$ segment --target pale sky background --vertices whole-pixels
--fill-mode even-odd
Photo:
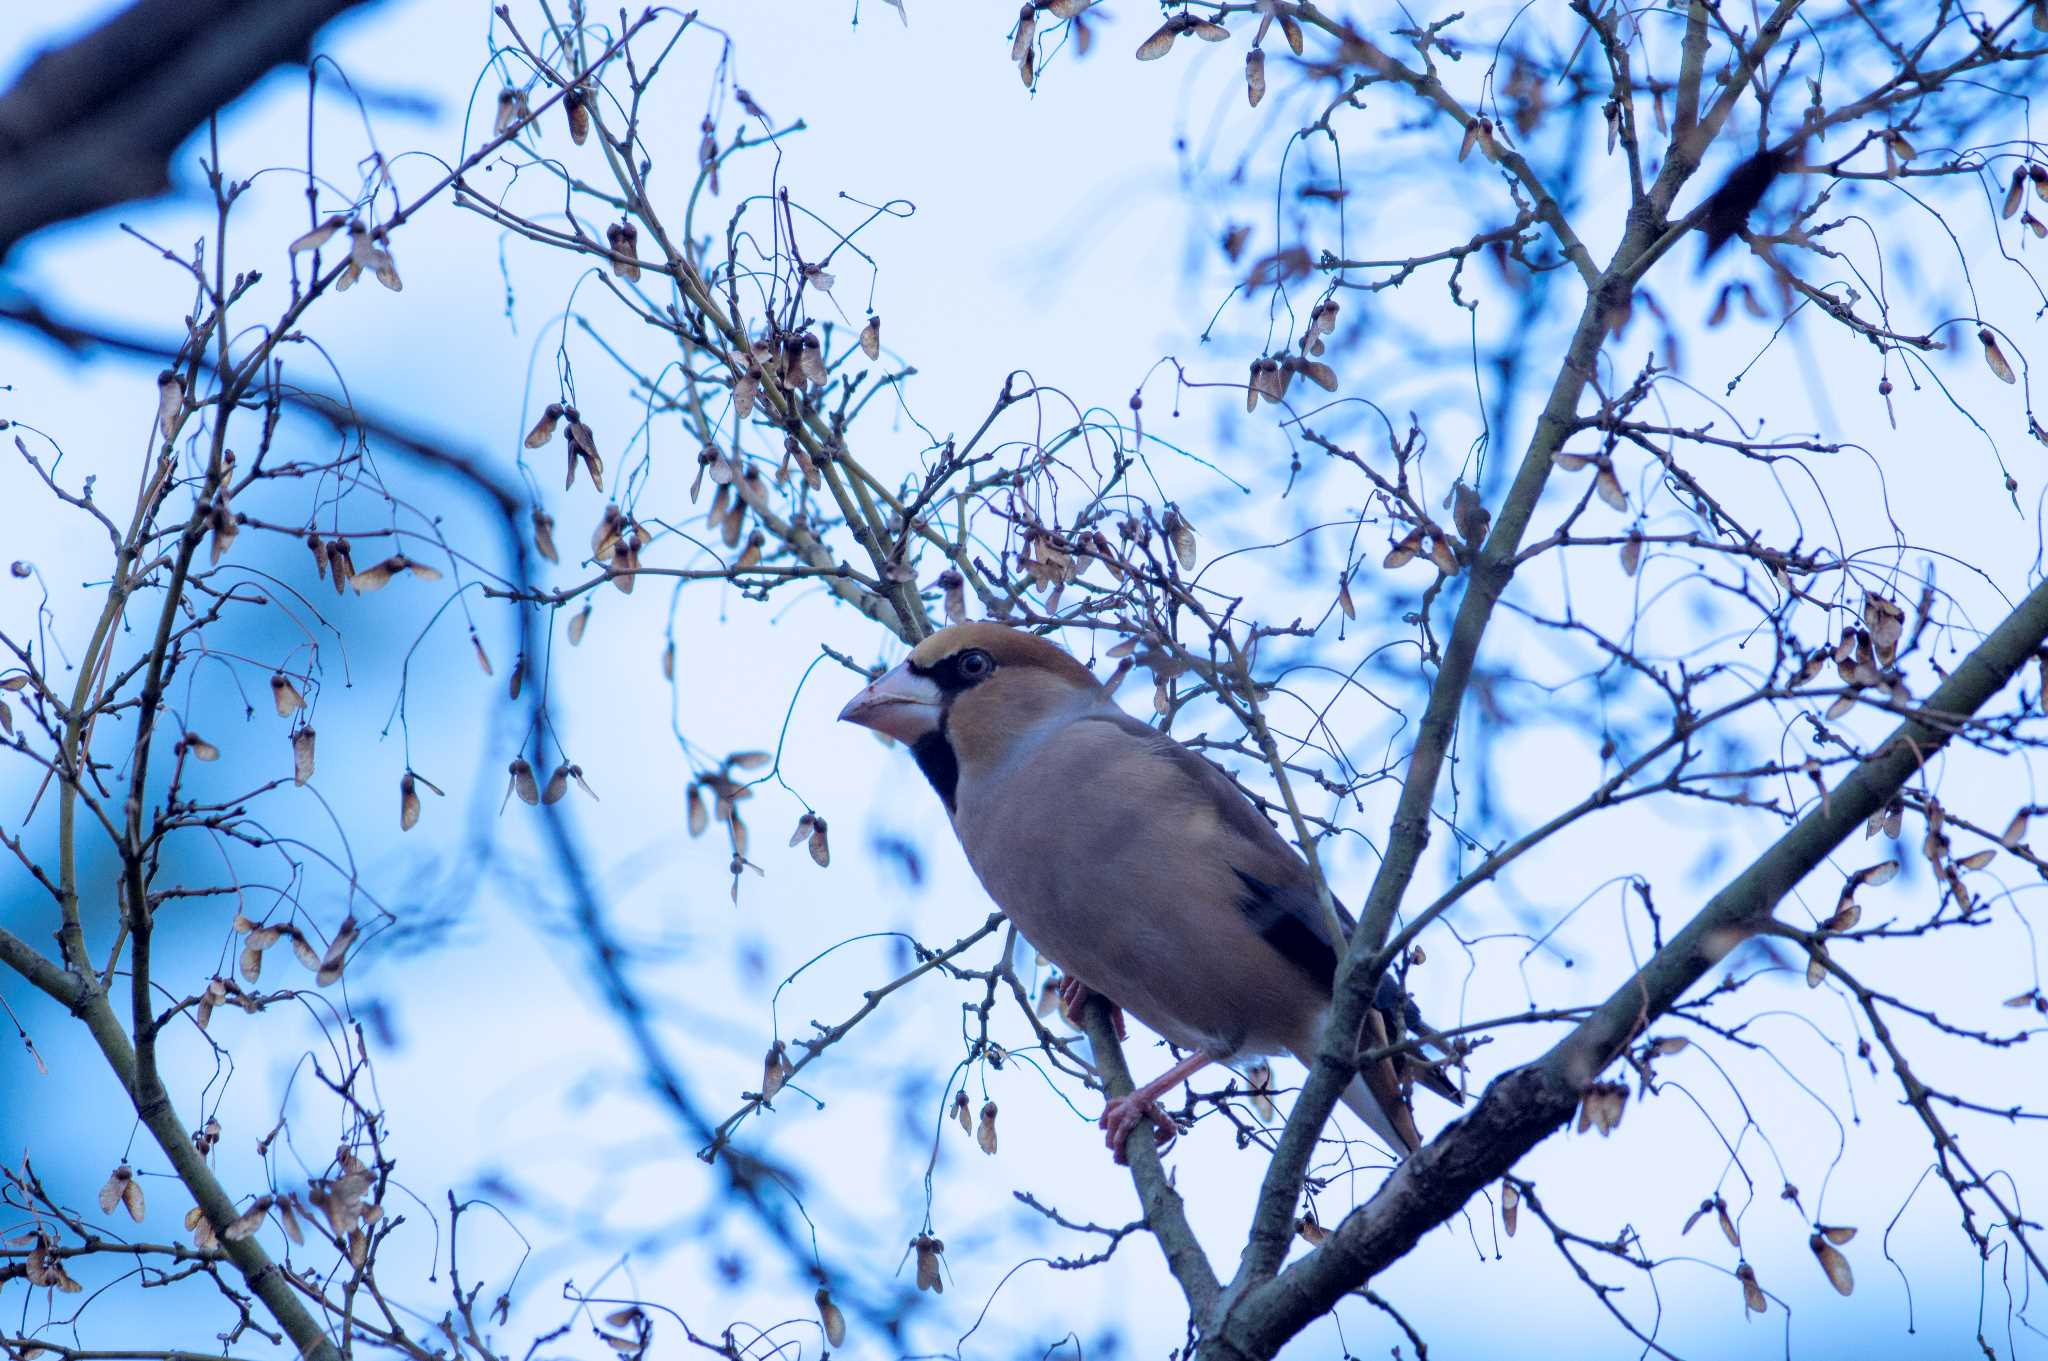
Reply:
[[[778,119],[809,123],[785,148],[779,178],[820,214],[852,220],[838,196],[915,202],[915,215],[864,234],[888,344],[918,369],[908,408],[940,435],[973,429],[1011,368],[1115,410],[1164,353],[1214,381],[1242,381],[1243,350],[1196,345],[1223,292],[1210,215],[1183,195],[1177,136],[1225,169],[1251,128],[1236,92],[1241,43],[1136,66],[1146,7],[1120,2],[1090,62],[1057,64],[1032,96],[1003,60],[1009,7],[911,0],[911,25],[870,0],[852,28],[847,4],[704,6],[733,35],[736,78]],[[350,651],[327,645],[320,708],[322,793],[343,815],[364,884],[410,923],[466,906],[423,950],[393,938],[351,973],[348,1000],[388,1024],[375,1055],[400,1180],[433,1211],[495,1175],[546,1194],[498,1202],[535,1247],[500,1347],[513,1353],[565,1318],[562,1280],[673,1307],[700,1331],[809,1316],[811,1290],[764,1251],[732,1282],[687,1227],[711,1183],[635,1085],[620,1031],[599,1008],[529,836],[509,835],[472,901],[462,832],[495,815],[516,720],[482,703],[462,628],[444,620],[413,659],[412,765],[451,791],[404,840],[391,815],[405,748],[390,715],[403,649],[426,618],[378,635],[395,591],[335,606]],[[719,1115],[759,1081],[774,982],[837,940],[898,927],[943,945],[989,910],[911,762],[832,720],[853,680],[828,662],[796,688],[820,641],[875,659],[875,631],[813,595],[759,607],[695,588],[677,612],[680,724],[706,746],[773,748],[788,717],[784,777],[833,821],[834,865],[822,873],[780,843],[803,805],[769,785],[749,808],[764,874],[729,902],[722,843],[684,839],[681,794],[689,773],[656,669],[671,595],[643,587],[629,602],[605,591],[582,648],[557,652],[565,733],[603,801],[576,811],[619,920],[665,955],[641,977],[663,1004],[671,1051]],[[1632,1110],[1614,1139],[1557,1137],[1521,1166],[1567,1225],[1596,1236],[1634,1225],[1671,1264],[1619,1297],[1641,1319],[1655,1287],[1669,1344],[1688,1357],[1975,1354],[1978,1327],[2003,1355],[2048,1356],[2042,1337],[2008,1318],[2006,1290],[2029,1288],[2011,1262],[1975,1263],[1938,1185],[1921,1187],[1926,1138],[1880,1077],[1830,1054],[1806,1017],[1853,1044],[1844,1003],[1793,975],[1760,1001],[1757,1032],[1835,1111],[1862,1117],[1826,1192],[1841,1132],[1826,1106],[1766,1061],[1732,1057],[1783,1166],[1745,1146],[1758,1185],[1743,1222],[1748,1259],[1783,1306],[1745,1324],[1732,1253],[1711,1226],[1676,1229],[1724,1169],[1718,1138],[1676,1094]],[[822,1111],[792,1093],[743,1136],[809,1176],[804,1198],[827,1258],[884,1275],[925,1220],[924,1164],[938,1130],[931,1220],[948,1245],[949,1286],[913,1323],[908,1351],[982,1357],[1095,1354],[1106,1332],[1147,1358],[1179,1345],[1185,1312],[1150,1240],[1132,1238],[1107,1267],[1067,1274],[1024,1259],[1094,1251],[1012,1201],[1026,1190],[1074,1218],[1118,1225],[1137,1214],[1128,1180],[1101,1152],[1093,1098],[1017,1064],[969,1080],[1001,1105],[1002,1152],[986,1159],[941,1116],[971,988],[913,987],[805,1077]],[[540,403],[576,272],[443,203],[395,240],[405,293],[362,288],[320,306],[312,330],[358,399],[504,462]],[[1804,324],[1740,388],[1741,414],[1865,445],[1828,493],[1845,523],[1883,497],[1908,541],[1963,549],[1991,584],[1945,563],[1942,580],[1978,627],[2036,579],[2040,450],[2020,438],[2019,399],[1971,361],[1939,369],[1959,399],[1991,420],[2023,488],[2003,509],[1990,447],[1932,391],[1901,405],[1896,434],[1875,402],[1872,351]],[[1606,995],[1628,954],[1620,886],[1587,881],[1572,857],[1631,837],[1660,879],[1667,924],[1701,901],[1696,811],[1622,816],[1532,862],[1515,891],[1559,911],[1590,894],[1554,955],[1434,953],[1416,983],[1430,1011],[1457,1020]],[[1479,1202],[1376,1284],[1440,1355],[1633,1356],[1640,1349],[1595,1306],[1532,1220],[1505,1245]],[[330,29],[321,46],[367,90],[428,101],[431,116],[376,109],[379,145],[456,156],[466,104],[489,126],[485,5],[418,0],[383,5]],[[46,234],[15,255],[6,280],[67,313],[162,337],[187,305],[175,275],[113,221],[182,250],[208,228],[212,209],[190,194]],[[82,1206],[130,1141],[100,1069],[59,1013],[0,978],[56,1075],[34,1080],[16,1052],[0,1060],[0,1157],[30,1152],[45,1178]],[[54,435],[74,468],[125,494],[154,405],[153,364],[73,361],[17,333],[0,333],[0,414]],[[283,1108],[303,1113],[282,1177],[318,1172],[331,1150],[297,1055],[325,1051],[308,1020],[282,1012],[217,1020],[240,1060],[221,1098],[230,1185],[255,1189],[251,1144]],[[1996,1002],[2039,981],[2021,911],[1980,933],[1871,963],[1873,982],[1934,994],[1968,1024],[2015,1029]],[[1262,1165],[1210,1120],[1173,1155],[1197,1230],[1219,1255],[1240,1240]],[[0,558],[34,560],[61,606],[97,568],[91,535],[49,515],[19,463],[0,464]],[[302,157],[305,81],[273,76],[224,122],[224,153],[236,174]],[[779,1034],[849,1015],[900,956],[876,940],[848,947],[781,993]],[[84,1317],[87,1345],[207,1344],[213,1300],[167,1326],[177,1300],[117,1286]],[[1215,442],[1228,394],[1146,417],[1266,489],[1287,462],[1269,422]],[[1469,374],[1371,372],[1389,411],[1431,406],[1439,494],[1475,430],[1453,403]],[[1687,378],[1716,397],[1767,331],[1699,332],[1712,283],[1655,285],[1688,332]],[[1595,771],[1584,745],[1538,729],[1518,757],[1535,776],[1509,800],[1536,811]],[[1924,1045],[1946,1080],[1989,1098],[2042,1104],[2041,1068]],[[273,270],[304,217],[296,180],[264,179],[235,232]],[[583,410],[617,450],[638,418],[626,385],[570,330]],[[1403,1339],[1370,1305],[1354,1301],[1288,1354],[1382,1356]],[[113,7],[73,3],[0,17],[0,79],[43,43]],[[669,189],[679,191],[713,57],[687,45],[676,70]],[[1829,1292],[1805,1246],[1811,1216],[1858,1225],[1855,1297]],[[496,1294],[521,1247],[482,1214],[465,1223],[463,1274]],[[1456,186],[1423,179],[1378,219],[1372,252],[1395,255]],[[2022,338],[2037,297],[1973,254],[1982,301]],[[285,747],[275,719],[217,705],[204,729],[223,746]],[[536,463],[568,547],[603,505],[587,487],[559,496],[551,448]],[[1953,775],[1989,819],[2026,800],[2024,769]],[[911,467],[926,439],[906,416],[874,413],[862,447]],[[227,932],[210,918],[171,944],[164,967],[209,973]],[[1736,1109],[1729,1088],[1698,1055],[1664,1071],[1725,1120]],[[675,499],[694,448],[657,425],[651,487]],[[386,461],[386,473],[476,539],[475,507]],[[2027,1134],[1973,1125],[1968,1146],[1984,1165],[2026,1166]],[[1199,505],[1228,493],[1196,464],[1154,461],[1169,494]],[[1389,301],[1406,325],[1442,327],[1440,279]],[[1646,648],[1682,655],[1696,642],[1676,607],[1652,611]],[[174,1236],[184,1204],[173,1181],[149,1176],[152,1233]],[[915,892],[874,844],[883,835],[917,844],[929,877]],[[1,871],[8,926],[40,941],[18,871]],[[1372,858],[1356,846],[1334,852],[1339,891],[1360,899]],[[322,105],[322,137],[360,150],[355,114],[337,99]],[[865,267],[842,255],[838,296],[856,320],[870,284]],[[478,613],[502,681],[513,646],[506,618]],[[1531,1050],[1534,1032],[1484,1051],[1479,1081]],[[407,1253],[433,1252],[425,1229],[393,1240],[383,1270],[395,1282]],[[0,1327],[43,1317],[16,1285],[0,1295]],[[1630,587],[1609,582],[1576,602],[1617,619]],[[1954,288],[1937,246],[1906,292]],[[1356,655],[1402,635],[1397,623],[1360,619]],[[211,1064],[195,1047],[179,1100],[189,1116]],[[394,167],[409,197],[438,172],[414,157]],[[1496,275],[1476,271],[1494,328],[1508,315]],[[19,628],[35,604],[10,581],[0,617]],[[1365,1171],[1328,1193],[1333,1212],[1378,1183]],[[1632,369],[1650,342],[1639,330],[1609,355]],[[11,825],[28,792],[12,772],[0,789]],[[302,797],[283,825],[318,827],[325,814]],[[1824,916],[1839,881],[1821,874],[1807,895]],[[550,1354],[599,1355],[586,1327]],[[326,386],[325,359],[294,351],[299,373]],[[681,1338],[658,1327],[655,1356],[685,1356]],[[897,1117],[902,1091],[921,1094],[915,1129]],[[421,1285],[414,1305],[438,1316],[443,1287]],[[1777,1199],[1787,1178],[1805,1195],[1806,1216]],[[815,1329],[776,1334],[815,1356]],[[884,1354],[856,1322],[853,1355]],[[1529,679],[1565,675],[1538,650]],[[1134,1041],[1141,1072],[1168,1060]],[[1648,600],[1684,571],[1640,583]]]

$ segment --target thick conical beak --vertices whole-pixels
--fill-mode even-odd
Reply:
[[[940,721],[942,693],[933,682],[915,674],[905,662],[872,682],[853,697],[838,715],[840,720],[862,725],[908,744],[937,730]]]

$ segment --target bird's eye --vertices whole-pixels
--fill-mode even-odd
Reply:
[[[988,676],[994,669],[995,664],[993,658],[986,651],[979,649],[970,649],[959,656],[956,665],[959,676],[964,680],[971,682],[980,680]]]

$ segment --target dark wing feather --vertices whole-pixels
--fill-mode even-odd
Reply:
[[[1202,789],[1236,839],[1243,862],[1230,865],[1243,887],[1237,905],[1260,936],[1326,995],[1333,991],[1339,949],[1328,937],[1312,874],[1306,864],[1227,775],[1203,757],[1147,724],[1119,711],[1086,720],[1110,723],[1152,743],[1156,751]],[[1397,1041],[1411,1032],[1449,1056],[1449,1048],[1427,1023],[1391,972],[1380,979],[1374,1005],[1385,1030]],[[1464,1094],[1444,1077],[1437,1063],[1411,1056],[1402,1069],[1416,1083],[1459,1105]],[[1331,902],[1346,940],[1356,924],[1341,903]]]
[[[1339,946],[1328,938],[1313,878],[1305,862],[1230,779],[1212,763],[1151,726],[1118,711],[1087,720],[1108,722],[1148,741],[1158,754],[1201,790],[1235,840],[1231,868],[1244,887],[1237,904],[1260,935],[1327,994],[1332,990]],[[1347,939],[1353,923],[1341,904],[1333,904]]]

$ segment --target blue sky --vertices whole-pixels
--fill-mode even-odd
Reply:
[[[1169,353],[1216,381],[1240,381],[1243,359],[1196,343],[1223,293],[1210,216],[1186,195],[1181,138],[1213,169],[1249,138],[1234,45],[1141,67],[1128,60],[1145,16],[1121,14],[1090,62],[1057,64],[1034,96],[1003,62],[1002,17],[912,0],[908,27],[890,9],[705,7],[734,37],[734,75],[777,119],[803,118],[775,173],[818,211],[844,223],[853,201],[909,200],[916,212],[863,235],[888,342],[919,370],[901,409],[870,419],[863,446],[910,469],[928,436],[974,428],[1011,369],[1113,408]],[[370,953],[349,991],[390,1023],[376,1069],[405,1183],[424,1203],[511,1180],[525,1199],[498,1201],[534,1245],[506,1346],[560,1321],[564,1277],[664,1301],[701,1330],[805,1314],[810,1291],[759,1253],[742,1281],[721,1281],[715,1259],[747,1238],[699,1239],[689,1227],[708,1190],[703,1170],[637,1088],[619,1032],[597,1006],[534,838],[515,821],[482,873],[463,856],[463,833],[495,817],[515,720],[485,702],[460,628],[436,627],[410,659],[412,728],[389,727],[402,655],[428,605],[337,606],[363,636],[345,660],[330,646],[320,711],[323,792],[343,813],[365,888],[414,923],[461,910],[433,940]],[[988,909],[911,763],[832,720],[853,681],[829,663],[803,677],[821,642],[875,659],[875,634],[815,594],[761,609],[709,590],[602,598],[583,646],[557,652],[563,730],[603,800],[576,813],[621,926],[657,960],[644,973],[672,1047],[701,1090],[730,1098],[757,1084],[766,1040],[850,1013],[901,954],[884,938],[842,948],[771,1002],[775,982],[837,940],[899,929],[945,943],[977,925]],[[1761,1279],[1795,1306],[1745,1324],[1724,1243],[1675,1234],[1724,1157],[1687,1102],[1729,1111],[1734,1095],[1702,1064],[1688,1091],[1636,1110],[1615,1139],[1554,1139],[1524,1169],[1578,1229],[1653,1234],[1664,1326],[1686,1355],[1831,1354],[1867,1337],[1888,1356],[1952,1357],[2005,1310],[1996,1262],[1979,1275],[1924,1169],[1924,1142],[1883,1081],[1837,1059],[1820,1030],[1845,1014],[1791,980],[1758,1023],[1769,1049],[1826,1096],[1769,1071],[1743,1079],[1789,1180],[1856,1210],[1858,1295],[1827,1292],[1766,1154],[1744,1240]],[[969,1080],[1002,1108],[1002,1153],[988,1160],[939,1117],[958,1061],[963,988],[911,988],[805,1084],[824,1109],[790,1097],[750,1137],[808,1176],[804,1200],[828,1257],[883,1272],[925,1220],[925,1161],[952,1282],[915,1325],[918,1350],[1009,1357],[1115,1331],[1142,1356],[1178,1346],[1184,1312],[1149,1243],[1129,1242],[1106,1268],[1065,1274],[1020,1261],[1090,1249],[1042,1229],[1011,1193],[1025,1189],[1075,1217],[1117,1224],[1136,1214],[1127,1181],[1100,1155],[1092,1097],[1017,1064]],[[360,400],[504,462],[551,385],[555,346],[568,347],[585,411],[615,447],[639,421],[628,387],[564,315],[578,273],[444,205],[396,239],[405,293],[360,289],[323,305],[314,324],[324,354],[291,358],[330,387],[329,362]],[[1908,541],[1960,545],[1984,578],[1943,570],[1977,623],[2033,580],[2040,476],[2024,467],[2023,516],[2001,507],[1984,441],[1935,399],[1904,403],[1896,433],[1871,398],[1867,350],[1805,325],[1744,383],[1742,411],[1861,443],[1827,500],[1846,522],[1887,505]],[[1555,1339],[1561,1353],[1635,1354],[1532,1227],[1501,1244],[1479,1204],[1377,1283],[1447,1356]],[[467,107],[489,118],[483,7],[387,3],[332,30],[322,47],[364,89],[426,99],[431,115],[375,108],[377,145],[455,156]],[[10,281],[68,312],[163,336],[187,304],[176,277],[114,220],[181,249],[206,230],[211,210],[190,192],[47,234],[10,261]],[[1420,983],[1433,1012],[1470,1018],[1605,990],[1628,955],[1621,890],[1579,874],[1590,839],[1538,859],[1516,891],[1556,912],[1585,895],[1563,951],[1522,965],[1480,953],[1461,976],[1450,949]],[[125,489],[154,406],[153,368],[107,360],[79,364],[17,334],[0,336],[0,414],[56,436],[71,468]],[[82,1204],[129,1142],[109,1087],[59,1016],[2,979],[57,1076],[0,1070],[0,1153],[24,1148]],[[822,873],[780,840],[804,805],[766,786],[752,805],[763,875],[728,902],[722,848],[681,834],[682,729],[704,750],[775,747],[786,727],[784,778],[834,822],[834,866]],[[328,1156],[302,1051],[319,1049],[310,1019],[247,1017],[223,1103],[228,1171],[255,1175],[248,1144],[285,1109],[307,1169]],[[1973,1009],[2025,987],[2033,943],[2018,908],[1986,947],[1936,944],[1883,975]],[[1216,1249],[1242,1234],[1260,1167],[1210,1121],[1175,1156],[1198,1231]],[[23,468],[0,466],[0,536],[69,602],[90,595],[92,543],[42,510]],[[1264,490],[1286,462],[1271,431],[1224,427],[1230,393],[1146,407],[1151,422]],[[304,82],[274,76],[224,122],[224,154],[240,174],[302,156]],[[1465,373],[1354,368],[1349,375],[1392,408],[1441,411],[1432,446],[1462,451],[1477,429],[1457,398]],[[1696,643],[1671,575],[1637,596],[1613,581],[1583,592],[1587,610],[1650,608],[1643,636],[1675,657]],[[1427,239],[1446,186],[1423,177],[1387,187],[1371,246],[1390,255]],[[236,232],[275,261],[305,211],[287,175],[261,176]],[[166,1304],[117,1289],[86,1317],[105,1346],[162,1334]],[[1381,1355],[1399,1336],[1358,1302],[1292,1353]],[[1553,779],[1592,771],[1584,744],[1537,731],[1518,760],[1543,773],[1510,802],[1540,809]],[[1612,824],[1654,863],[1693,863],[1701,852],[1687,820],[1642,814]],[[1699,388],[1717,393],[1766,331],[1711,334],[1686,323]],[[224,748],[284,749],[269,717],[217,701],[198,711]],[[409,760],[451,790],[410,838],[388,812]],[[674,161],[686,160],[712,59],[708,46],[677,70]],[[97,9],[13,19],[0,32],[0,71]],[[1226,506],[1236,493],[1193,460],[1158,460],[1164,494]],[[657,424],[650,445],[649,497],[678,495],[693,448]],[[519,1239],[486,1223],[464,1273],[501,1281],[522,1256]],[[353,108],[330,98],[319,115],[331,173],[363,149]],[[393,466],[392,479],[474,536],[481,524],[450,487]],[[210,971],[226,931],[209,918],[179,937],[165,966]],[[1442,342],[1440,291],[1379,305]],[[877,846],[880,836],[918,844],[929,875],[914,891]],[[1944,369],[1965,401],[2012,401],[1972,363]],[[550,502],[572,540],[603,505],[588,489]],[[842,256],[836,295],[856,317],[871,285],[867,269]],[[151,1230],[178,1231],[175,1183],[153,1178]],[[2025,1157],[2020,1133],[1972,1131],[1987,1162]],[[1700,317],[1711,284],[1693,280],[1662,296],[1674,315]],[[1917,1332],[1878,1242],[1904,1204],[1885,1246],[1908,1267]],[[1987,797],[2025,774],[1969,768],[1954,778]],[[1964,1079],[2002,1080],[1975,1052],[1937,1053]],[[413,193],[437,172],[427,157],[400,157],[393,173]],[[1955,273],[1932,248],[1914,285],[1937,294]],[[672,626],[682,680],[671,695],[656,668]],[[1853,1104],[1863,1119],[1838,1166],[1835,1116]],[[1368,850],[1338,851],[1340,884],[1370,871]],[[485,613],[484,638],[504,669],[510,629]],[[1533,1041],[1510,1037],[1485,1056],[1494,1071]],[[1362,620],[1361,647],[1396,633],[1392,620]],[[186,1053],[188,1089],[206,1083],[212,1060]],[[1986,296],[2024,326],[2031,298]],[[1375,1179],[1338,1177],[1336,1209]],[[203,1345],[211,1311],[174,1323]],[[1568,668],[1532,649],[1531,680]],[[1498,326],[1512,298],[1491,296],[1481,325]],[[280,816],[308,826],[326,816],[303,802]],[[430,1234],[394,1245],[424,1265]],[[5,600],[10,629],[34,602]]]

